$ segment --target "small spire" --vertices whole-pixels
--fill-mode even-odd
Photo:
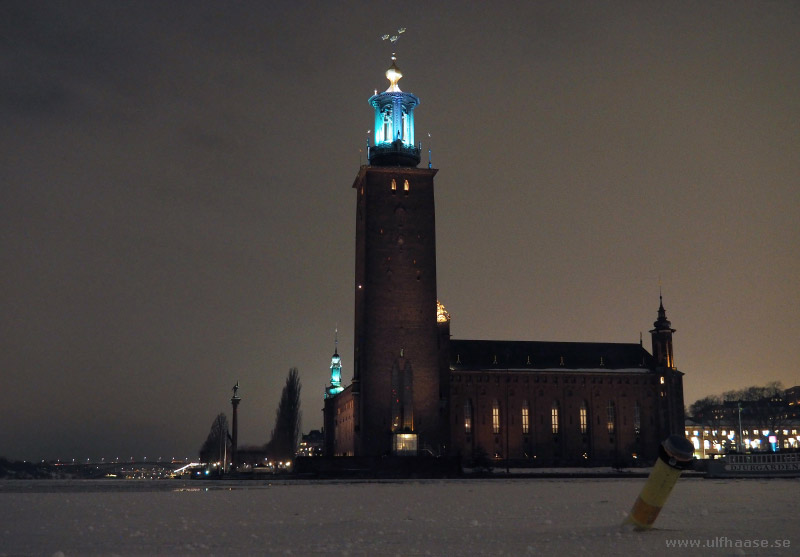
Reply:
[[[671,322],[667,318],[665,309],[663,303],[663,297],[661,293],[661,289],[660,287],[658,316],[656,321],[654,323],[654,329],[650,332],[656,331],[660,331],[671,330],[672,332],[676,332],[671,328]]]

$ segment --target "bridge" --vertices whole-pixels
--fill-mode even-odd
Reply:
[[[104,459],[93,461],[88,459],[84,461],[62,462],[49,463],[56,475],[61,477],[65,476],[70,477],[91,479],[102,478],[139,479],[164,479],[178,477],[187,477],[195,470],[205,468],[202,463],[196,462],[158,460],[122,461],[118,460],[108,461]]]

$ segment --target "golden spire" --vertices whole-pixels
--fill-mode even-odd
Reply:
[[[444,306],[441,302],[437,300],[437,323],[445,323],[451,319],[450,315],[447,311]]]
[[[403,76],[396,64],[396,57],[393,52],[392,58],[392,64],[385,74],[387,78],[390,82],[390,86],[385,92],[402,92],[397,84],[398,82]]]

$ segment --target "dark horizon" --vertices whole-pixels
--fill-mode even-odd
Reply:
[[[9,1],[0,6],[0,108],[4,161],[0,168],[0,298],[2,318],[0,456],[17,460],[196,455],[217,413],[230,414],[231,387],[240,381],[239,444],[266,444],[287,372],[297,366],[302,387],[303,432],[319,428],[336,327],[345,383],[352,377],[355,195],[351,188],[374,117],[366,99],[388,85],[384,75],[394,51],[404,76],[399,87],[420,97],[415,132],[436,169],[437,296],[450,313],[453,338],[581,342],[639,343],[657,317],[660,290],[675,333],[675,361],[684,375],[685,405],[709,394],[780,380],[787,388],[800,383],[796,360],[800,219],[800,74],[800,10],[795,3],[518,3],[407,5],[348,2],[322,6],[196,3],[36,3]],[[407,29],[395,44],[380,39],[401,26]]]

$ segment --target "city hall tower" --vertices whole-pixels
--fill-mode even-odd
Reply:
[[[414,142],[414,110],[420,101],[415,95],[401,91],[398,83],[402,76],[394,57],[386,74],[390,87],[368,99],[374,110],[374,145],[368,145],[368,164],[361,167],[353,185],[357,198],[356,224],[354,372],[352,386],[353,455],[380,456],[390,454],[415,454],[420,450],[443,451],[447,435],[446,393],[440,375],[437,316],[434,184],[435,168],[418,168],[421,147]]]

